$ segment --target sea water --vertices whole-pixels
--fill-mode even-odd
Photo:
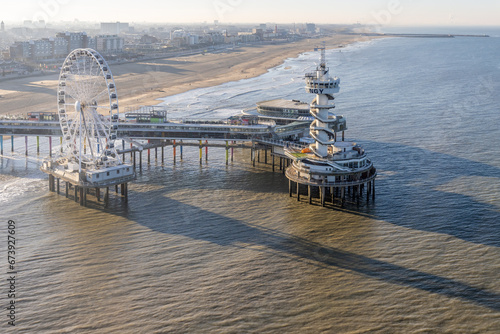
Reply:
[[[345,136],[363,145],[377,168],[376,199],[366,204],[324,208],[288,197],[287,178],[261,163],[252,168],[249,151],[235,150],[234,161],[226,166],[224,149],[209,149],[208,160],[199,165],[198,148],[184,147],[183,159],[172,160],[172,149],[167,147],[165,165],[151,153],[150,165],[144,151],[142,171],[130,186],[128,204],[112,195],[108,208],[93,204],[86,208],[48,190],[47,176],[38,170],[39,163],[47,154],[48,138],[41,138],[41,154],[36,154],[35,138],[29,138],[29,157],[24,157],[24,138],[15,139],[15,153],[10,152],[10,139],[4,139],[4,155],[0,159],[0,201],[4,260],[0,262],[2,286],[2,328],[7,328],[7,220],[16,221],[16,329],[22,333],[163,333],[178,332],[201,333],[312,333],[409,332],[496,333],[500,330],[500,94],[500,37],[483,38],[386,38],[326,52],[331,74],[341,77],[341,91],[336,97],[336,113],[345,115],[349,129]],[[314,69],[319,53],[310,51],[275,68],[259,77],[196,90],[163,99],[171,118],[221,119],[255,106],[256,102],[277,98],[298,99],[308,102],[313,98],[304,92],[303,74]]]

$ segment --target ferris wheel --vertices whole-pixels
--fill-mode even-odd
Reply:
[[[119,109],[116,88],[111,71],[106,61],[97,51],[90,49],[75,49],[65,59],[60,72],[57,99],[59,119],[63,136],[63,145],[66,159],[70,162],[79,164],[80,171],[84,168],[97,169],[122,164],[114,144],[117,136]]]

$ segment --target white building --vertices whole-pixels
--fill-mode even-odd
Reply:
[[[115,23],[107,23],[103,22],[105,23],[101,23],[101,27],[100,30],[101,34],[106,35],[116,35],[129,32],[129,23],[113,22]]]
[[[115,35],[99,35],[97,36],[96,37],[96,45],[97,51],[104,53],[120,52],[123,51],[124,39]]]

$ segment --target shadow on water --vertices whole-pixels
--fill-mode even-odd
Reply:
[[[248,223],[209,211],[165,197],[166,193],[187,188],[209,192],[214,190],[213,186],[207,186],[208,182],[199,182],[213,178],[215,171],[205,170],[194,172],[190,170],[184,181],[177,178],[173,180],[163,179],[157,190],[148,194],[148,201],[140,201],[141,207],[113,203],[105,212],[123,217],[157,232],[183,236],[198,240],[202,240],[223,246],[243,244],[261,245],[271,250],[299,261],[306,261],[328,269],[340,268],[350,270],[359,274],[386,282],[468,301],[500,312],[500,295],[456,280],[400,266],[342,250],[300,237]],[[376,219],[417,230],[444,233],[470,242],[499,247],[500,212],[496,206],[481,202],[470,196],[436,190],[438,186],[446,184],[459,177],[487,177],[500,178],[500,168],[444,154],[402,145],[370,142],[366,145],[382,176],[377,182],[377,198],[375,204],[360,209],[358,214],[371,216]],[[223,188],[247,190],[254,177],[264,178],[260,183],[271,177],[266,171],[257,175],[245,169],[236,175],[245,177],[241,184],[235,184],[230,178],[217,184]],[[275,180],[263,188],[254,189],[261,192],[275,192],[277,184],[285,181],[285,177],[277,173],[272,176]],[[171,177],[177,173],[152,167],[151,173],[166,172]],[[130,202],[137,196],[145,196],[132,190],[130,194]],[[215,173],[227,174],[222,166]],[[142,183],[155,185],[145,177]],[[433,205],[439,209],[427,210],[426,207]],[[284,199],[291,200],[284,190]],[[328,210],[321,207],[313,210]],[[192,178],[191,183],[183,182]],[[399,152],[394,159],[394,152]]]
[[[443,191],[442,188],[458,179],[473,183],[482,178],[498,178],[500,186],[500,168],[446,154],[434,152],[424,149],[392,143],[361,142],[380,173],[376,183],[376,201],[364,206],[348,205],[345,210],[335,206],[333,210],[340,210],[381,220],[410,229],[450,235],[468,242],[484,245],[500,247],[500,208],[490,203],[482,202],[468,192],[464,194],[460,193]],[[224,167],[218,166],[192,174],[186,173],[182,165],[176,166],[170,177],[180,180],[181,188],[196,191],[212,191],[216,189],[240,190],[264,193],[286,194],[288,190],[288,182],[278,169],[273,174],[269,165],[257,164],[253,170],[259,169],[259,173],[253,173],[244,168],[236,177],[230,176]],[[467,189],[472,189],[479,194],[484,190],[472,183]],[[168,181],[164,181],[165,185],[164,192],[175,191]],[[142,172],[146,178],[157,167],[152,166],[150,170]],[[171,166],[166,166],[165,172],[170,174]],[[316,206],[315,210],[328,210]],[[230,173],[236,173],[233,168]]]
[[[500,168],[454,156],[414,147],[391,143],[366,142],[361,144],[367,149],[379,172],[379,176],[376,182],[377,188],[377,198],[374,206],[370,206],[366,212],[378,219],[408,228],[436,233],[447,234],[466,241],[484,245],[500,247],[500,207],[480,200],[473,194],[481,194],[484,190],[479,183],[481,178],[497,179],[500,185]],[[459,193],[460,189],[453,189],[453,182],[458,180],[466,190],[466,193]]]
[[[171,199],[162,196],[140,208],[140,212],[133,212],[129,209],[120,214],[125,217],[158,232],[185,236],[193,239],[206,241],[223,246],[245,244],[261,245],[271,250],[299,261],[307,260],[321,267],[330,269],[339,268],[350,270],[366,276],[390,283],[438,294],[452,298],[458,298],[500,312],[500,295],[492,292],[451,279],[403,267],[331,247],[325,246],[316,242],[279,231],[250,224]],[[162,207],[161,212],[155,212],[155,217],[163,217],[160,219],[155,219],[146,213],[156,210]],[[166,208],[176,208],[175,211]]]

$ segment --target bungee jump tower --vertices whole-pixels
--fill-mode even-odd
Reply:
[[[310,105],[310,113],[314,118],[309,129],[309,133],[314,142],[304,149],[290,147],[285,149],[286,156],[290,158],[292,162],[286,170],[286,176],[289,181],[289,196],[296,194],[298,201],[302,193],[306,192],[310,203],[317,193],[324,207],[328,199],[333,205],[338,199],[343,207],[348,196],[359,203],[365,186],[367,202],[375,197],[375,179],[377,174],[376,169],[363,148],[354,142],[344,140],[344,133],[347,129],[345,117],[334,114],[334,94],[339,92],[340,79],[336,77],[331,77],[325,61],[325,46],[318,48],[321,52],[320,63],[314,72],[305,74],[306,92],[316,96]],[[341,138],[337,137],[341,132]]]

